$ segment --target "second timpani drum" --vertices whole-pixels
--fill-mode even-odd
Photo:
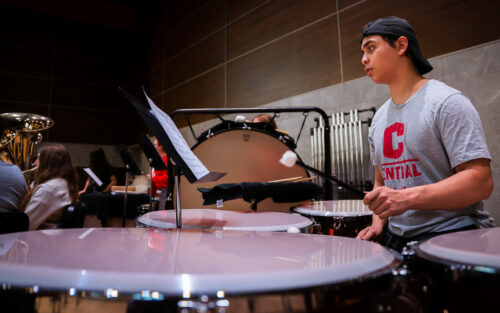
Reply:
[[[238,212],[226,210],[206,209],[188,209],[182,211],[182,228],[207,229],[232,230],[249,231],[271,231],[312,233],[317,227],[312,220],[301,215],[277,212]],[[141,216],[136,220],[136,226],[141,227],[168,228],[176,228],[176,216],[174,210],[162,210],[148,213]]]
[[[450,312],[481,312],[490,311],[493,307],[500,308],[500,227],[495,228],[471,230],[452,233],[437,236],[417,244],[406,249],[407,254],[415,253],[415,259],[410,259],[410,268],[415,275],[425,276],[430,281],[429,290],[431,306],[430,310],[443,312],[443,310]]]
[[[329,235],[335,235],[351,237],[356,237],[359,231],[371,224],[372,218],[372,212],[364,205],[362,200],[331,200],[329,201],[318,201],[305,203],[294,207],[290,210],[294,212],[313,219],[320,225],[320,232]]]

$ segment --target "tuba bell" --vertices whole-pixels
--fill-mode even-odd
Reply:
[[[4,113],[0,115],[0,130],[2,131],[0,139],[0,159],[7,163],[16,164],[23,172],[28,185],[30,183],[31,169],[34,149],[36,144],[40,142],[43,137],[40,132],[54,126],[53,120],[47,117],[39,115],[27,113]]]

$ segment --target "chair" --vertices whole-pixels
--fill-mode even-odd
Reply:
[[[9,233],[27,231],[29,228],[29,219],[27,214],[16,211],[9,211],[5,212],[0,212],[0,234],[4,234]]]
[[[82,228],[83,226],[85,216],[85,212],[80,203],[78,201],[77,203],[71,204],[67,206],[64,210],[63,220],[61,226],[61,228]]]

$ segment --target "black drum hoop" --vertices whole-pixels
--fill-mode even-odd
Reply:
[[[277,139],[283,143],[287,146],[292,150],[295,150],[296,144],[294,140],[289,136],[280,133],[276,131],[270,127],[265,123],[241,123],[229,121],[225,121],[214,126],[203,132],[197,139],[197,143],[190,148],[195,149],[198,145],[207,140],[219,134],[234,130],[247,130],[254,131],[266,134],[271,136]]]
[[[431,269],[444,273],[445,278],[454,282],[457,282],[463,280],[469,280],[480,281],[483,283],[491,282],[491,285],[500,291],[500,268],[498,268],[477,264],[471,264],[447,260],[430,254],[420,249],[420,244],[413,248],[417,258],[416,265],[424,270]]]

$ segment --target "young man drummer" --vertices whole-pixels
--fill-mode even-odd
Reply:
[[[373,212],[373,223],[358,234],[357,238],[365,240],[383,240],[387,247],[399,251],[410,241],[421,240],[445,233],[493,226],[493,222],[483,207],[481,200],[486,199],[492,194],[493,186],[489,154],[479,116],[469,99],[460,92],[439,81],[422,77],[433,68],[420,51],[416,35],[412,27],[406,20],[394,16],[373,21],[366,25],[361,38],[362,62],[366,73],[375,84],[388,84],[391,96],[375,114],[369,135],[369,140],[375,168],[375,181],[373,190],[365,195],[364,202]]]

